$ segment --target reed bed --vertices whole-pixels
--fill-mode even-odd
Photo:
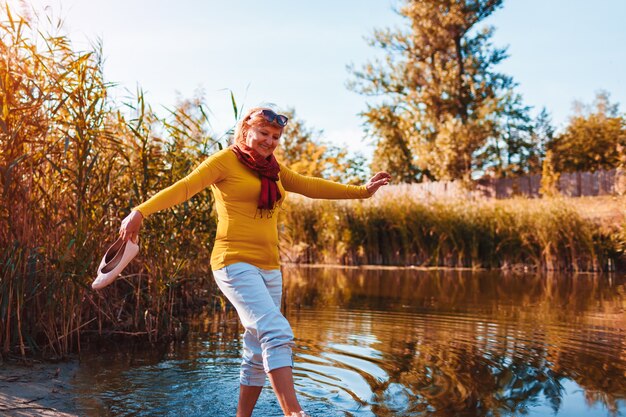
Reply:
[[[78,350],[86,338],[109,338],[114,335],[137,336],[152,341],[165,337],[183,336],[184,328],[181,318],[190,310],[211,302],[212,287],[208,263],[196,260],[207,259],[215,226],[212,210],[212,196],[206,193],[183,205],[146,221],[143,230],[140,256],[125,270],[124,281],[100,292],[91,291],[90,285],[104,250],[116,239],[120,221],[134,205],[188,173],[191,168],[221,146],[210,133],[206,109],[201,97],[181,101],[164,117],[157,116],[140,91],[123,103],[114,103],[109,98],[110,84],[105,81],[102,70],[102,53],[98,45],[87,51],[75,51],[56,23],[48,33],[22,17],[12,15],[8,6],[0,15],[0,357],[16,352],[23,356],[36,352],[57,358]]]
[[[624,263],[624,228],[617,225],[613,227],[601,227],[593,221],[582,216],[564,199],[526,199],[520,198],[508,200],[420,200],[407,195],[394,195],[383,193],[369,200],[353,201],[314,201],[294,196],[281,213],[285,223],[281,230],[283,245],[283,259],[297,263],[320,263],[358,265],[390,265],[438,267],[499,268],[585,271],[611,270]]]

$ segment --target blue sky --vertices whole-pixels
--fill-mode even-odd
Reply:
[[[324,138],[355,151],[371,152],[371,147],[364,143],[359,112],[365,109],[367,99],[347,90],[345,83],[350,77],[345,65],[363,63],[379,54],[363,40],[375,28],[402,25],[402,21],[392,10],[398,0],[327,0],[309,1],[267,0],[263,1],[163,0],[31,0],[35,8],[50,5],[55,15],[64,17],[66,30],[78,48],[87,47],[88,42],[100,38],[104,46],[106,78],[119,84],[115,95],[122,97],[125,89],[134,90],[138,84],[147,92],[148,101],[156,107],[173,105],[178,94],[188,98],[199,88],[203,89],[214,116],[213,125],[218,134],[233,124],[233,117],[227,89],[233,90],[239,102],[250,106],[266,100],[295,110],[310,127],[324,130]],[[626,105],[626,24],[626,0],[505,0],[504,7],[493,14],[485,23],[496,26],[494,45],[509,46],[510,57],[499,69],[515,78],[525,103],[539,109],[544,106],[550,111],[557,128],[566,123],[574,99],[590,103],[598,89],[608,89],[613,100]],[[16,8],[23,0],[9,0]]]

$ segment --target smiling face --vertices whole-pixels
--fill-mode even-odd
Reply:
[[[253,149],[265,158],[271,155],[278,145],[283,129],[267,122],[264,122],[259,124],[255,123],[249,126],[245,139],[246,145]]]

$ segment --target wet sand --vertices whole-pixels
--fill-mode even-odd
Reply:
[[[0,415],[9,417],[52,416],[60,416],[64,417],[77,416],[75,400],[69,391],[69,387],[78,367],[78,362],[50,363],[35,363],[31,365],[18,365],[10,363],[0,363]]]

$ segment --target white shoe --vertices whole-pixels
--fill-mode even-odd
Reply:
[[[139,248],[138,244],[129,240],[125,241],[120,237],[112,244],[106,252],[98,268],[97,277],[92,284],[92,288],[96,290],[102,289],[112,283],[133,258],[137,255]]]
[[[289,415],[284,417],[311,417],[303,411],[299,411],[301,412],[294,412]]]

